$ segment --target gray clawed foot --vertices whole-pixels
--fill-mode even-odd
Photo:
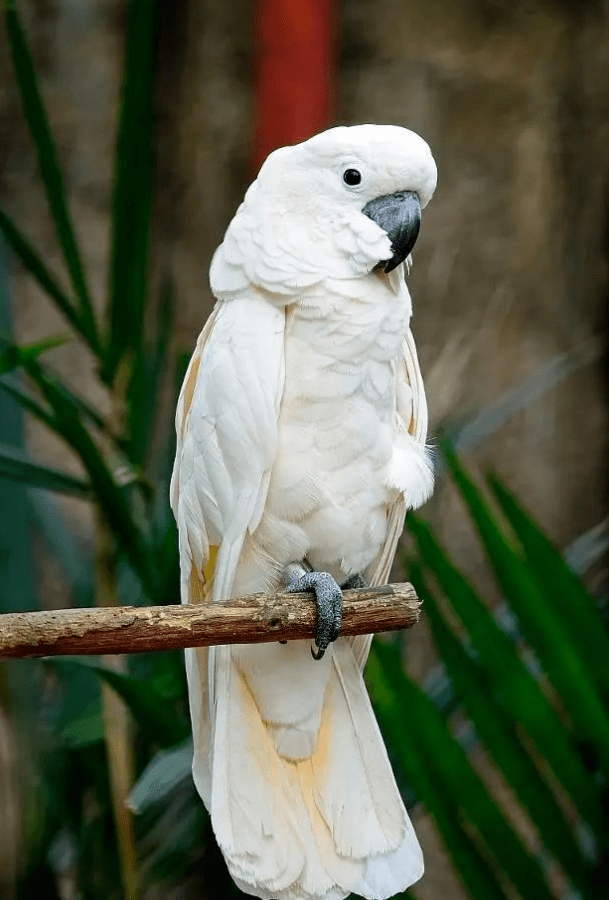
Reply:
[[[314,591],[317,608],[317,623],[314,643],[311,650],[314,659],[318,660],[323,657],[328,646],[331,642],[335,641],[339,634],[342,621],[342,609],[343,597],[341,588],[333,577],[329,573],[313,571],[291,578],[287,587],[288,592]]]
[[[342,590],[363,588],[368,586],[367,583],[361,574],[357,573],[349,577],[346,582],[344,582],[342,586]]]

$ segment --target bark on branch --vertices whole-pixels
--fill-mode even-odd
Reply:
[[[236,643],[254,643],[313,638],[316,621],[316,610],[311,594],[259,594],[212,604],[74,609],[0,615],[0,657],[25,657],[59,655],[94,655],[130,653]],[[411,627],[418,622],[420,603],[411,584],[404,583],[344,591],[342,635],[365,634]]]

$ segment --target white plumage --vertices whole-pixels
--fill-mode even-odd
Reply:
[[[329,572],[341,584],[358,572],[374,585],[388,578],[406,507],[418,507],[431,494],[433,477],[425,446],[427,418],[423,387],[410,328],[411,307],[403,263],[388,274],[377,263],[392,258],[392,239],[363,209],[369,201],[401,191],[414,192],[424,207],[435,187],[436,168],[426,143],[411,131],[393,126],[366,125],[333,129],[296,146],[273,152],[248,191],[211,263],[211,284],[218,301],[199,339],[182,389],[177,412],[178,447],[172,485],[172,505],[179,528],[183,602],[206,602],[279,587],[284,583],[286,566],[306,560],[315,570]],[[371,638],[339,638],[319,661],[312,659],[308,642],[187,650],[186,658],[195,752],[192,772],[232,876],[244,891],[273,900],[339,900],[352,892],[376,900],[406,889],[423,874],[421,851],[396,786],[361,674]],[[350,168],[362,177],[357,185],[348,185],[342,175]]]

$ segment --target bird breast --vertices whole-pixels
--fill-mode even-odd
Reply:
[[[279,414],[278,451],[270,482],[266,510],[256,536],[277,559],[277,549],[286,562],[306,556],[313,567],[329,571],[341,580],[371,564],[385,540],[387,523],[386,509],[398,494],[385,484],[396,438],[396,364],[409,323],[411,310],[410,299],[403,277],[390,279],[376,272],[356,281],[325,283],[288,308],[285,345],[285,387]]]

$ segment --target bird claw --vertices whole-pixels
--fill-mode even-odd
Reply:
[[[342,611],[343,597],[341,588],[336,581],[329,573],[314,571],[290,578],[286,591],[291,593],[313,591],[317,608],[317,623],[314,642],[311,651],[313,658],[318,660],[323,657],[328,646],[332,642],[339,636],[342,620]]]
[[[342,585],[341,587],[343,591],[347,589],[357,589],[364,588],[368,586],[366,581],[361,574],[357,573],[348,578]]]

